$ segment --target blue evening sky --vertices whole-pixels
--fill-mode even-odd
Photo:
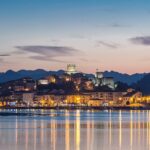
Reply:
[[[143,72],[150,72],[150,0],[1,0],[0,4],[0,71],[5,71],[9,69],[17,70],[22,69],[32,69],[41,68],[49,70],[65,69],[67,63],[73,63],[78,66],[78,70],[86,72],[94,72],[98,68],[101,70],[114,70],[128,73]]]

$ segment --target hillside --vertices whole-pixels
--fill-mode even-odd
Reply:
[[[12,70],[9,70],[3,73],[0,73],[0,83],[3,83],[8,81],[15,80],[25,77],[30,77],[34,79],[39,79],[46,76],[54,74],[59,75],[63,74],[66,71],[61,70],[55,71],[47,71],[42,69],[39,69],[35,70],[21,70],[16,72]],[[135,74],[131,75],[119,73],[120,72],[110,71],[105,71],[104,74],[104,76],[109,77],[114,77],[115,81],[118,82],[118,81],[124,83],[128,84],[129,85],[133,84],[137,82],[141,79],[146,75],[145,73],[141,74]],[[93,77],[93,74],[85,74],[89,77]]]
[[[146,75],[141,79],[141,80],[137,82],[138,83],[134,85],[137,89],[141,91],[143,94],[148,95],[150,94],[150,73]]]

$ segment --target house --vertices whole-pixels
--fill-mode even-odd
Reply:
[[[140,103],[141,102],[142,94],[141,92],[133,90],[133,91],[128,92],[121,97],[120,100],[122,101],[122,105],[128,105],[136,103]]]

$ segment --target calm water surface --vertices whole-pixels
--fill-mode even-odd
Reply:
[[[0,110],[0,150],[150,150],[150,111],[111,111],[83,111],[79,110],[69,111],[65,110],[61,111],[53,110]]]

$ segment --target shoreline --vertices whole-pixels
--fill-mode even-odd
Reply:
[[[15,107],[3,106],[5,107],[0,107],[0,110],[11,109],[39,109],[43,110],[41,109],[49,110],[47,109],[52,110],[150,110],[150,107],[146,106],[148,107],[128,107],[130,106],[123,107],[117,106],[109,107],[111,106],[101,107],[93,107],[89,106],[91,107],[87,107],[83,106],[85,107],[79,106],[65,106],[49,107]]]

